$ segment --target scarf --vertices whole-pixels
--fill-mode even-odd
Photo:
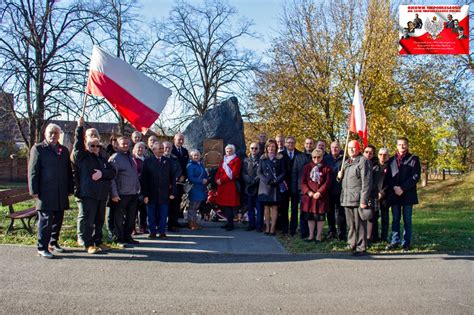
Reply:
[[[235,154],[228,156],[224,156],[223,167],[224,170],[227,176],[228,176],[232,181],[233,177],[232,171],[228,164],[229,163],[236,157],[236,154]]]
[[[310,175],[310,177],[313,182],[318,182],[316,183],[320,184],[321,177],[321,173],[319,168],[320,164],[316,164],[311,170]]]

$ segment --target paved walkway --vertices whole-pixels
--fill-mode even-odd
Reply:
[[[188,229],[182,229],[177,233],[168,233],[168,239],[164,240],[152,240],[148,239],[146,234],[134,237],[141,243],[133,248],[145,251],[170,252],[205,253],[220,254],[287,254],[285,248],[273,237],[254,231],[246,231],[244,225],[240,224],[236,224],[236,229],[229,232],[219,227],[224,224],[220,222],[201,222],[202,230],[192,231]]]

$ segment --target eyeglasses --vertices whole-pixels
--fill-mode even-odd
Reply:
[[[314,156],[311,158],[316,159],[322,159],[322,156]]]
[[[388,155],[384,153],[380,153],[377,155],[382,156],[386,156]]]
[[[259,148],[253,147],[249,148],[252,150],[257,150]]]
[[[94,148],[102,148],[102,145],[98,145],[92,144],[90,145],[89,146],[89,147]]]

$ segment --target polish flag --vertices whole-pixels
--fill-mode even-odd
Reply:
[[[353,101],[350,118],[349,123],[349,131],[358,134],[361,139],[362,139],[364,144],[364,149],[368,143],[368,137],[366,120],[366,116],[361,95],[358,87],[358,83],[356,83],[355,88]]]
[[[103,97],[129,122],[138,130],[145,133],[152,124],[157,120],[167,101],[171,93],[171,91],[148,77],[121,59],[108,54],[98,46],[94,46],[90,62],[89,76],[86,90],[86,94]]]

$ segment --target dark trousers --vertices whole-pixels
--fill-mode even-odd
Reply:
[[[385,203],[381,203],[380,206],[381,226],[381,239],[382,241],[386,241],[388,240],[389,222],[389,206]]]
[[[147,228],[147,205],[142,202],[139,202],[138,205],[138,216],[137,214],[138,221],[138,225],[140,229],[146,230]]]
[[[348,238],[348,245],[354,250],[360,252],[365,252],[367,248],[367,220],[362,220],[359,214],[359,207],[345,207],[346,218],[349,229]]]
[[[278,214],[278,222],[277,226],[284,234],[289,232],[293,235],[295,234],[298,226],[298,215],[299,193],[295,193],[287,191],[284,195],[282,200],[278,209],[279,213]],[[288,210],[291,204],[291,219],[289,220],[288,214]]]
[[[225,215],[227,219],[227,227],[232,228],[234,228],[234,209],[235,208],[226,206],[227,207],[223,207],[223,210]]]
[[[60,231],[62,226],[64,215],[64,211],[38,211],[39,220],[38,223],[38,241],[37,246],[38,250],[48,250],[48,245],[57,245],[60,235]]]
[[[337,236],[339,240],[347,240],[347,229],[345,209],[340,204],[340,195],[336,195],[334,196],[330,196],[329,210],[327,214],[329,232],[330,232]]]
[[[77,198],[76,197],[76,201],[78,208],[77,227],[77,237],[78,241],[82,241],[83,243],[84,225],[84,214],[82,200]]]
[[[102,245],[102,235],[103,237],[102,229],[104,225],[105,219],[105,214],[106,200],[98,200],[91,198],[83,198],[81,202],[83,207],[83,216],[84,226],[82,238],[83,238],[84,244],[85,247]]]
[[[378,224],[378,220],[380,217],[380,211],[373,211],[373,213],[372,218],[368,221],[372,223],[372,232],[370,236],[370,240],[374,242],[379,241]]]
[[[177,227],[178,225],[178,220],[180,215],[182,198],[184,193],[183,189],[183,185],[177,185],[177,193],[174,199],[170,201],[169,214],[168,223],[168,227]]]
[[[157,230],[157,226],[160,234],[166,234],[166,226],[168,218],[169,213],[169,209],[168,204],[149,203],[147,206],[149,232],[152,234],[156,234]]]
[[[118,204],[110,200],[108,202],[109,210],[107,216],[107,225],[109,232],[109,233],[114,234],[114,219],[115,209],[117,205]]]
[[[307,220],[304,219],[303,213],[302,211],[301,194],[299,195],[300,201],[300,229],[301,237],[303,238],[307,238],[309,235],[309,228]]]
[[[134,227],[136,215],[138,200],[137,195],[120,195],[120,201],[116,205],[114,211],[114,234],[117,242],[128,242],[131,238],[131,234]]]
[[[262,229],[263,227],[263,213],[261,204],[258,200],[258,198],[257,194],[252,196],[248,195],[245,195],[246,199],[247,207],[249,222],[249,227],[252,228]]]

